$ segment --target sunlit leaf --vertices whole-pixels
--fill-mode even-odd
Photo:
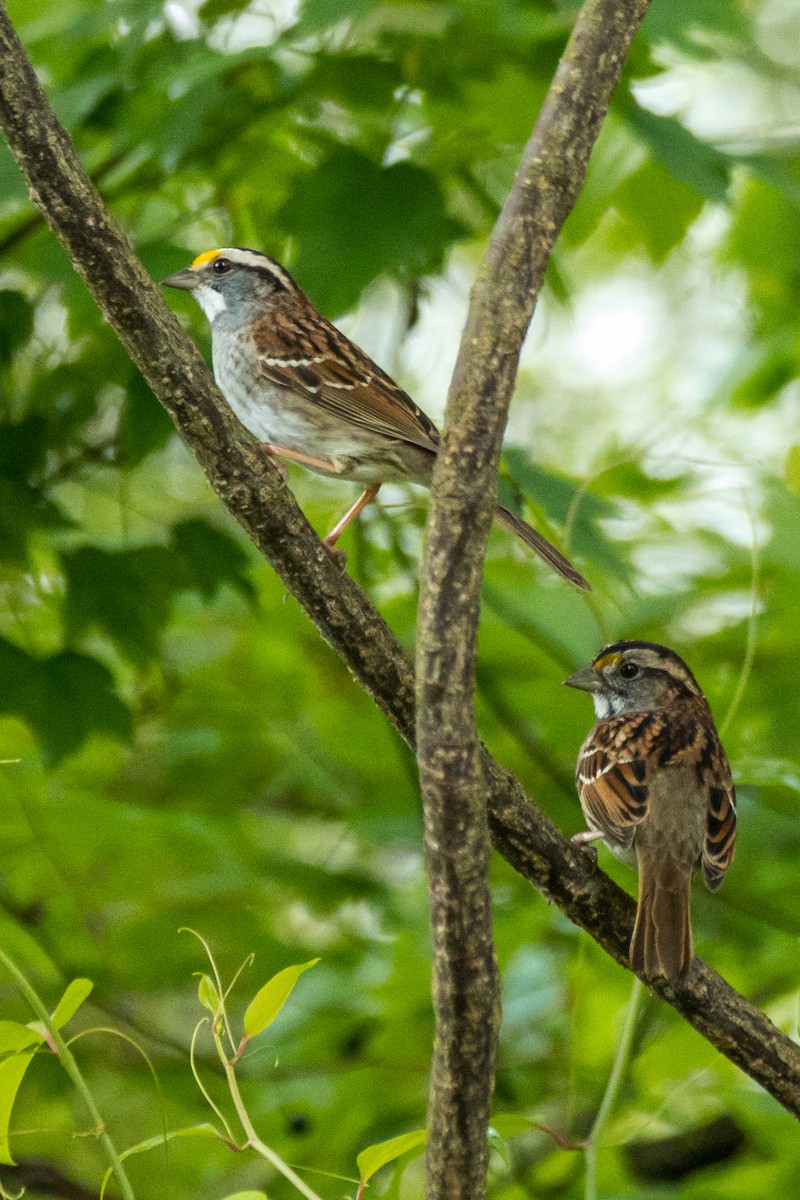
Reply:
[[[385,168],[351,149],[336,149],[315,170],[313,188],[305,175],[299,178],[280,215],[285,228],[298,239],[298,253],[293,269],[318,306],[332,318],[352,308],[366,285],[384,272],[411,278],[439,269],[451,244],[464,232],[447,214],[445,202],[436,176],[410,163],[401,162]],[[356,257],[346,252],[357,227],[360,251]]]
[[[425,1144],[427,1135],[425,1130],[419,1129],[368,1147],[357,1155],[357,1164],[362,1182],[366,1182],[379,1170],[384,1166],[394,1161],[409,1151],[416,1150],[421,1151]]]
[[[220,999],[217,989],[212,979],[206,974],[202,974],[198,986],[198,1000],[211,1014],[216,1014],[219,1009]]]
[[[794,496],[800,496],[800,445],[794,444],[789,449],[787,454],[785,470],[787,486]]]
[[[61,1029],[75,1014],[93,990],[94,984],[89,979],[78,978],[71,981],[58,1003],[51,1017],[52,1022],[56,1029]]]
[[[13,1107],[18,1091],[35,1050],[42,1042],[41,1035],[27,1027],[12,1021],[0,1021],[0,1163],[7,1165],[14,1165],[9,1144],[9,1125]]]
[[[269,980],[259,991],[249,1005],[244,1016],[244,1032],[249,1037],[255,1036],[269,1026],[274,1020],[288,999],[299,977],[306,971],[318,963],[320,959],[316,958],[305,963],[284,968]]]
[[[227,1195],[223,1200],[268,1200],[267,1194],[261,1191],[247,1190]]]

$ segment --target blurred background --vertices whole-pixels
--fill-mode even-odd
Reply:
[[[0,758],[20,761],[0,766],[0,941],[52,1006],[71,977],[90,976],[96,988],[74,1028],[115,1027],[136,1040],[156,1065],[168,1130],[214,1119],[188,1069],[188,1047],[201,1011],[193,973],[208,968],[187,924],[209,939],[226,981],[252,951],[256,955],[230,1000],[235,1021],[258,987],[282,966],[322,958],[242,1065],[243,1093],[258,1130],[326,1200],[354,1194],[352,1179],[360,1149],[424,1124],[431,1033],[430,956],[415,763],[222,508],[30,203],[9,153],[0,152]],[[800,715],[800,10],[788,0],[654,0],[593,156],[586,187],[560,239],[522,360],[500,483],[503,496],[571,553],[596,588],[590,599],[574,593],[499,530],[491,534],[480,637],[479,722],[488,746],[568,835],[582,826],[572,779],[576,752],[593,719],[587,697],[561,689],[565,676],[618,636],[667,642],[687,659],[708,695],[730,756],[741,801],[739,854],[720,894],[694,893],[697,951],[794,1037],[799,1029]],[[250,245],[284,261],[311,298],[440,421],[471,282],[578,8],[556,0],[308,0],[304,2],[11,0],[9,12],[88,169],[155,279],[215,246]],[[662,1004],[649,999],[600,1161],[601,1195],[634,1199],[793,1196],[800,1186],[797,1124]],[[575,1141],[587,1132],[607,1082],[632,979],[496,857],[491,871],[505,1011],[494,1109],[544,1122]],[[61,1180],[30,1194],[96,1196],[106,1163],[86,1115],[57,1062],[40,1054],[27,1073],[12,1119],[11,1151],[21,1164],[45,1160]],[[352,573],[411,651],[426,493],[387,487],[343,539]],[[158,1151],[128,1160],[138,1196],[219,1197],[246,1187],[296,1194],[259,1159],[186,1138]],[[130,1044],[97,1032],[74,1048],[120,1149],[160,1133],[162,1110],[147,1066]],[[583,1197],[584,1156],[531,1129],[492,1154],[491,1197]],[[324,533],[355,496],[355,488],[291,469],[290,484],[315,527]],[[372,1193],[421,1197],[420,1159],[377,1175]],[[208,357],[208,326],[188,296],[167,297]],[[199,1039],[203,1082],[222,1107],[229,1105],[212,1045]],[[7,977],[0,976],[2,1016],[26,1022],[31,1014]],[[636,879],[601,849],[600,864],[632,892]]]

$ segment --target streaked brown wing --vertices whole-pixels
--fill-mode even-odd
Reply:
[[[702,861],[703,876],[707,886],[712,890],[718,889],[734,855],[737,821],[735,803],[735,791],[728,768],[726,773],[718,774],[718,783],[710,787]],[[725,768],[729,767],[725,758]]]
[[[626,848],[630,846],[635,828],[647,814],[648,789],[645,785],[637,782],[637,773],[644,765],[641,759],[635,762],[610,766],[601,774],[579,783],[581,803],[587,823],[593,829],[604,834],[606,838]]]
[[[430,450],[438,448],[439,436],[436,426],[399,386],[363,351],[323,318],[306,302],[292,313],[294,319],[279,329],[272,317],[265,317],[254,327],[253,336],[260,350],[262,376],[273,383],[296,391],[301,385],[311,400],[343,420],[395,440],[400,439]]]
[[[664,734],[664,720],[658,713],[642,714],[627,714],[602,720],[594,728],[581,749],[577,767],[577,787],[587,824],[613,842],[625,848],[630,847],[636,826],[644,820],[648,812],[647,760]]]

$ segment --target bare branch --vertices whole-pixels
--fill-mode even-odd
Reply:
[[[68,136],[54,115],[0,1],[0,123],[34,197],[103,311],[197,456],[211,484],[317,626],[402,737],[414,747],[414,678],[411,666],[394,636],[360,590],[338,569],[315,536],[275,472],[229,413],[194,345],[174,319],[87,179]],[[591,855],[572,846],[525,795],[519,782],[480,748],[487,787],[492,841],[508,861],[572,920],[590,933],[617,961],[625,965],[633,920],[634,902],[593,866]],[[652,988],[680,1012],[699,1032],[794,1114],[800,1118],[800,1048],[707,966],[697,961],[686,984],[676,994],[665,985]]]
[[[521,349],[554,243],[584,183],[588,161],[632,40],[650,0],[587,0],[581,11],[495,227],[473,293],[448,400],[442,444],[434,476],[420,591],[417,631],[417,749],[424,810],[434,952],[434,997],[436,1028],[428,1113],[427,1194],[434,1200],[466,1200],[484,1195],[488,1150],[486,1139],[499,1020],[499,1000],[488,877],[489,840],[485,781],[475,720],[476,651],[484,557],[495,504],[497,466]]]

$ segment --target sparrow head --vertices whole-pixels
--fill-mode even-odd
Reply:
[[[591,664],[569,677],[564,684],[591,693],[598,719],[629,712],[645,712],[663,708],[691,698],[702,697],[702,693],[690,670],[679,656],[664,646],[642,641],[617,642],[607,647],[598,654]]]
[[[190,266],[162,280],[164,286],[191,291],[211,324],[222,316],[235,325],[251,319],[255,310],[262,312],[272,307],[278,297],[287,293],[296,293],[298,289],[286,271],[274,260],[258,252],[242,248],[222,248],[205,252],[194,259]]]

